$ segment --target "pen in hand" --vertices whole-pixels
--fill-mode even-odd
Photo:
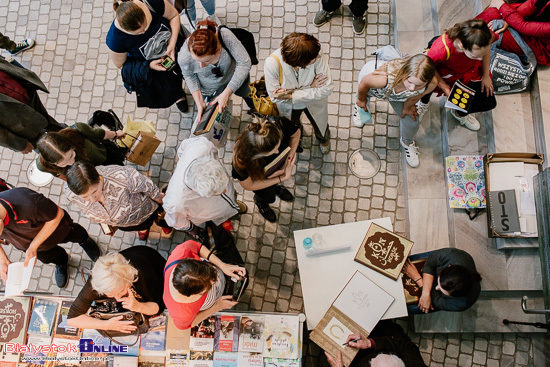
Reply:
[[[347,346],[350,342],[356,342],[362,339],[360,338],[362,337],[358,337],[358,338],[353,339],[343,344],[343,346]]]

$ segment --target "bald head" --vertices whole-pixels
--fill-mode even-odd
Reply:
[[[371,367],[405,367],[404,363],[401,359],[394,355],[386,354],[379,354],[377,357],[371,360]]]

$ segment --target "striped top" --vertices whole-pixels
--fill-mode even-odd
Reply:
[[[208,293],[203,305],[201,306],[200,310],[202,311],[208,309],[213,306],[218,299],[222,297],[225,287],[226,280],[225,279],[225,275],[221,269],[215,266],[218,273],[218,277],[217,281],[213,284],[211,289]]]

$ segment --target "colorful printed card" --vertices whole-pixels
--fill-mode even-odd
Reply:
[[[463,208],[467,209],[476,208],[486,208],[486,202],[485,174],[483,163],[483,156],[450,156],[446,158],[446,173],[448,192],[448,197],[450,208]]]

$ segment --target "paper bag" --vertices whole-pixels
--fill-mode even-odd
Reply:
[[[147,132],[140,131],[137,136],[135,140],[130,147],[126,156],[126,159],[129,161],[139,165],[144,166],[149,162],[152,156],[161,142],[155,135]]]
[[[127,135],[123,138],[117,141],[120,147],[131,147],[135,139],[138,136],[139,132],[143,132],[150,133],[154,136],[156,131],[153,121],[144,121],[138,120],[134,121],[128,116],[126,124],[123,129],[123,130]]]

